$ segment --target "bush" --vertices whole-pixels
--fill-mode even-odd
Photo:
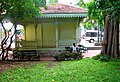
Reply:
[[[109,61],[110,59],[111,58],[107,55],[101,54],[96,55],[98,56],[91,57],[95,60],[105,61]]]
[[[106,55],[101,55],[100,60],[103,61],[109,61],[110,57]]]
[[[83,57],[81,53],[71,53],[66,51],[64,52],[59,52],[54,55],[54,57],[57,61],[68,60],[78,59],[82,59]]]
[[[56,53],[54,56],[55,59],[59,61],[64,60],[65,60],[65,58],[64,53]]]
[[[97,55],[92,57],[94,60],[99,60],[100,58],[100,54]]]

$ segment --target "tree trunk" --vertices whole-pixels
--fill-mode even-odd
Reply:
[[[6,42],[8,38],[7,33],[6,31],[2,21],[0,21],[1,25],[2,25],[4,32],[5,35],[4,39],[1,41],[1,49],[2,49],[2,51],[1,54],[0,54],[1,60],[5,60],[5,57],[7,57],[7,54],[6,53],[8,53],[8,51],[6,51],[6,48],[3,47],[6,45]],[[5,53],[5,52],[7,52]]]
[[[12,30],[13,26],[8,30],[8,33],[6,30],[4,26],[2,21],[1,20],[1,24],[4,30],[5,37],[4,38],[1,42],[1,47],[2,51],[0,55],[1,59],[2,60],[6,60],[6,59],[8,56],[8,52],[11,47],[11,45],[13,41],[13,37],[15,33],[15,31],[11,37],[9,34],[10,31],[11,33],[11,28]],[[7,42],[9,38],[10,40],[9,45]],[[7,47],[4,47],[5,46]]]
[[[107,48],[108,38],[108,27],[109,23],[108,25],[108,20],[106,16],[104,18],[104,27],[105,25],[104,30],[104,34],[102,43],[102,47],[101,54],[106,54],[107,49],[106,51]]]
[[[114,23],[114,27],[115,33],[114,32],[115,39],[114,40],[115,44],[114,42],[115,47],[113,48],[115,49],[114,52],[115,50],[113,58],[114,57],[115,58],[119,58],[119,23],[116,19]]]
[[[101,53],[107,55],[111,58],[120,58],[119,51],[119,22],[115,19],[108,19],[106,16],[105,18],[105,22],[104,25],[105,23],[104,31],[104,35],[102,45],[102,49]]]
[[[106,53],[110,55],[111,55],[112,46],[113,36],[113,25],[114,19],[113,21],[111,18],[110,23],[108,27],[109,30],[108,31],[109,35],[108,33],[108,45],[107,48],[108,46],[107,51]]]

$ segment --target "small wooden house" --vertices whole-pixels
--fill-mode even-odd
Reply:
[[[41,10],[42,15],[36,16],[35,21],[34,19],[34,24],[32,23],[27,23],[25,27],[24,26],[25,34],[24,32],[25,40],[23,46],[25,48],[37,48],[35,49],[44,48],[54,48],[64,46],[72,45],[73,42],[77,43],[78,41],[79,43],[80,35],[80,29],[79,24],[82,18],[83,18],[87,16],[87,10],[80,8],[78,8],[71,6],[61,4],[57,4],[51,5],[49,3],[48,8],[46,11],[43,7],[39,9]]]

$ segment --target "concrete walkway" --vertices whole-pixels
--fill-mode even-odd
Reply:
[[[81,54],[85,56],[82,58],[90,58],[94,56],[99,54],[101,51],[102,50],[87,50],[89,51]]]

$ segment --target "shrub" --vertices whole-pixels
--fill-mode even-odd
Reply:
[[[101,55],[100,60],[103,61],[109,61],[110,57],[106,55]]]
[[[59,61],[65,60],[65,58],[64,53],[56,53],[54,56],[55,59]]]
[[[107,55],[103,54],[98,54],[97,56],[91,57],[95,60],[105,61],[109,61],[110,59],[111,58]]]
[[[100,54],[97,55],[92,57],[94,60],[99,60],[100,58]]]
[[[54,53],[54,58],[58,61],[67,60],[78,59],[82,59],[83,57],[81,53],[73,53],[65,51],[66,52],[59,52],[55,54]]]

